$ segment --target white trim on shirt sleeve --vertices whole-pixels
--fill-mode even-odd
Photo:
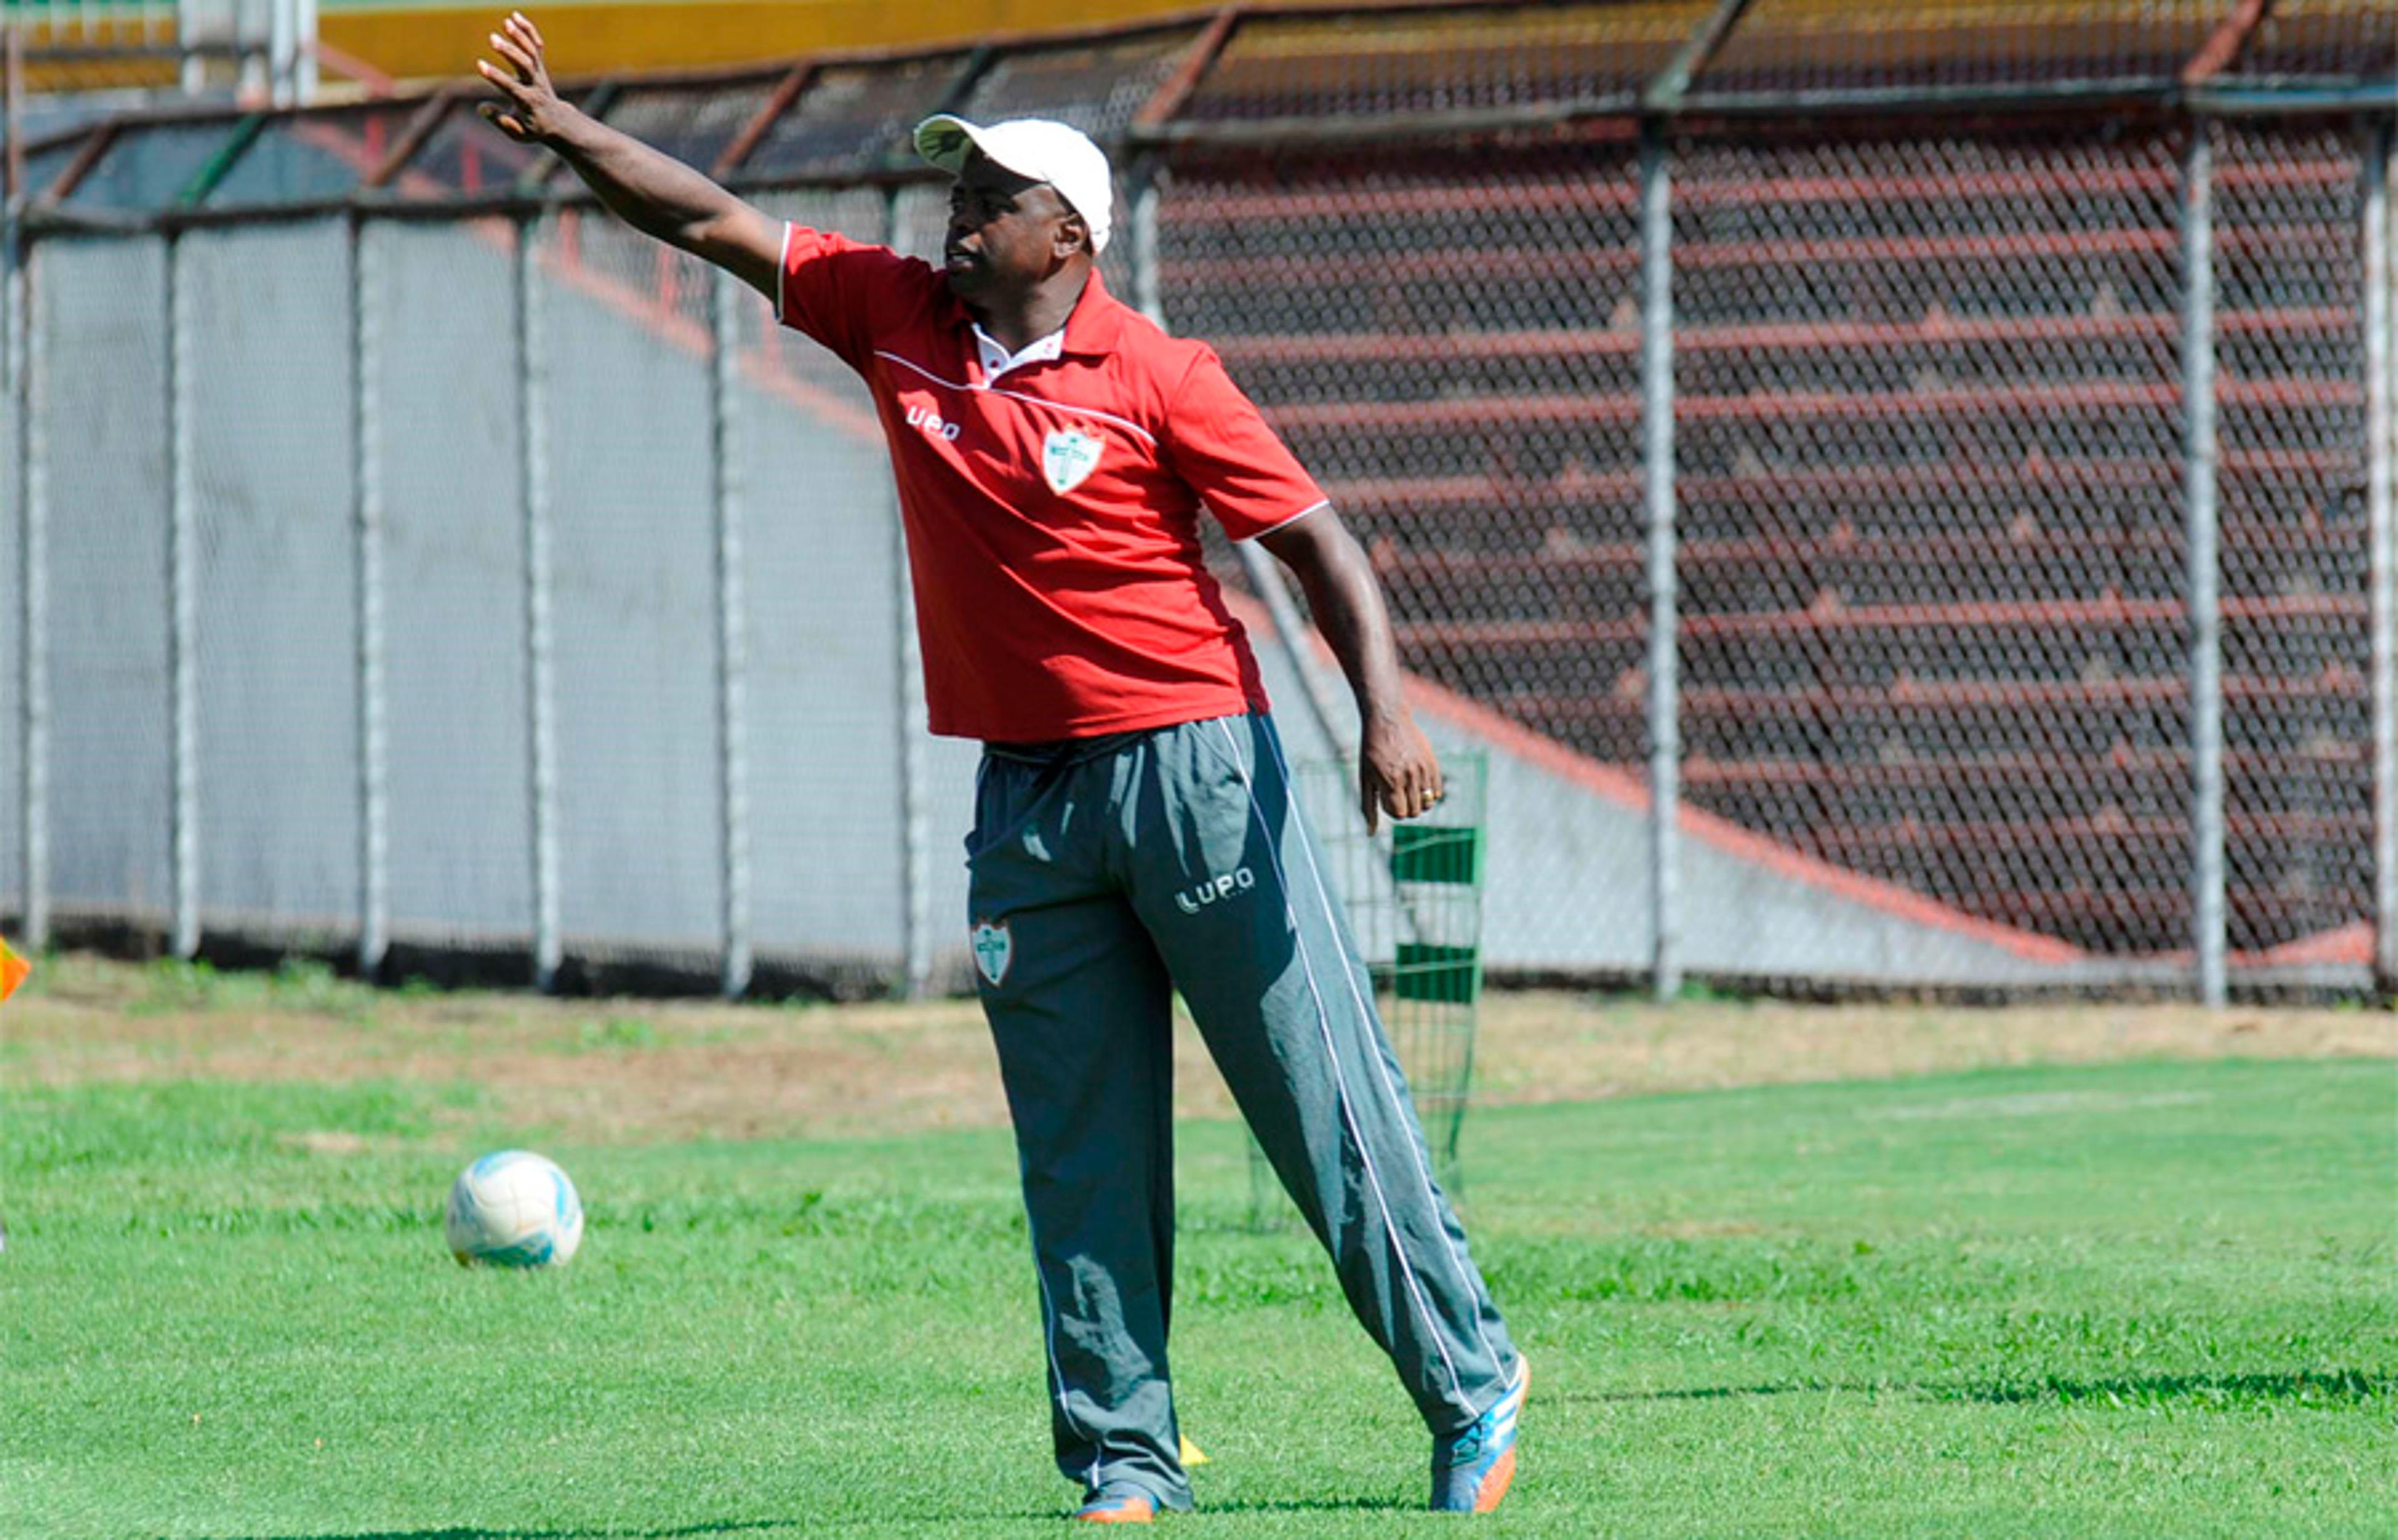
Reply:
[[[1236,543],[1246,543],[1288,527],[1308,517],[1331,507],[1330,499],[1324,499],[1286,518],[1239,539]]]
[[[793,223],[786,221],[776,269],[775,315],[778,324],[788,324],[785,304],[785,286],[789,250],[795,228]]]

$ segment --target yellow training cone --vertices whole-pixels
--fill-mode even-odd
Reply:
[[[1186,1437],[1180,1437],[1180,1464],[1187,1467],[1194,1466],[1210,1463],[1209,1457]]]
[[[4,939],[0,939],[0,1003],[5,1003],[31,973],[31,965],[10,950]]]

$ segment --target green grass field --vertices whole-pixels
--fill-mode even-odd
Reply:
[[[988,1127],[883,1139],[600,1137],[594,1123],[527,1128],[498,1088],[399,1071],[301,1077],[40,1074],[40,1035],[0,1055],[0,1536],[117,1538],[1057,1534],[1073,1491],[1049,1468],[1031,1271],[1005,1134]],[[2398,1069],[2386,1058],[2072,1064],[1489,1109],[1469,1126],[1467,1213],[1493,1287],[1539,1368],[1517,1488],[1489,1531],[1536,1535],[2398,1533]],[[1303,1233],[1248,1231],[1246,1158],[1233,1125],[1185,1125],[1177,1375],[1187,1429],[1215,1459],[1195,1475],[1203,1512],[1168,1524],[1191,1534],[1344,1536],[1444,1531],[1462,1521],[1420,1515],[1425,1439]],[[582,1257],[547,1276],[459,1270],[440,1245],[438,1205],[455,1168],[478,1150],[534,1141],[576,1175],[591,1214]],[[640,1056],[649,1040],[625,1025],[589,1051]],[[376,1025],[334,1012],[326,1032],[370,1043]]]

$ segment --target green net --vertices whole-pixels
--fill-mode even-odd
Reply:
[[[1377,1006],[1404,1071],[1443,1186],[1454,1195],[1463,1186],[1460,1140],[1470,1095],[1481,983],[1481,934],[1488,766],[1482,755],[1463,754],[1443,761],[1448,791],[1442,804],[1416,821],[1384,824],[1369,836],[1358,810],[1354,770],[1340,761],[1303,762],[1294,767],[1294,790],[1327,856],[1327,876],[1342,900],[1350,928],[1374,980]],[[1262,1152],[1251,1141],[1251,1210],[1253,1222],[1263,1226],[1290,1214]]]

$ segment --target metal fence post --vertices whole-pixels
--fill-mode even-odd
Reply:
[[[298,22],[299,0],[268,0],[268,86],[271,101],[276,106],[290,106],[295,103],[296,64],[299,53]]]
[[[2183,385],[2186,425],[2185,460],[2190,706],[2193,935],[2200,998],[2210,1007],[2227,1003],[2225,824],[2219,582],[2211,125],[2203,116],[2189,119],[2181,185],[2184,281]]]
[[[186,272],[188,236],[169,231],[165,247],[165,319],[168,349],[166,417],[168,534],[170,767],[170,860],[172,898],[169,946],[170,955],[187,959],[197,954],[200,934],[200,879],[198,750],[196,517],[193,463],[191,305]]]
[[[200,47],[206,25],[202,16],[205,0],[176,0],[176,46],[180,56],[179,68],[181,88],[186,95],[196,96],[207,88],[206,58]]]
[[[23,896],[22,939],[33,950],[47,945],[50,932],[48,859],[48,690],[47,443],[44,422],[47,329],[42,323],[37,246],[19,232],[21,244],[12,279],[12,298],[20,317],[12,342],[20,352],[15,367],[18,494],[20,507],[21,835]]]
[[[1162,294],[1157,278],[1157,232],[1158,169],[1153,157],[1144,155],[1135,162],[1128,178],[1129,227],[1132,304],[1134,308],[1163,328],[1165,324]]]
[[[1647,712],[1650,750],[1652,956],[1653,992],[1660,1000],[1675,998],[1681,987],[1678,926],[1679,698],[1675,418],[1676,403],[1670,152],[1662,125],[1653,119],[1644,127],[1639,165],[1642,270],[1642,371],[1648,583],[1650,594]]]
[[[747,763],[746,683],[748,658],[736,436],[740,296],[738,280],[723,269],[712,269],[708,299],[713,345],[708,401],[711,442],[711,491],[715,531],[721,882],[721,993],[728,998],[740,998],[749,987],[753,966]]]
[[[2398,128],[2385,119],[2366,135],[2364,163],[2364,325],[2366,404],[2368,571],[2371,622],[2370,647],[2374,817],[2374,971],[2379,988],[2398,991],[2398,310],[2393,295],[2392,241],[2398,238],[2390,197],[2393,157],[2398,157]]]
[[[926,748],[922,725],[926,720],[915,610],[904,527],[894,495],[892,513],[899,742],[903,952],[902,992],[908,999],[922,999],[930,989],[932,956]]]
[[[515,264],[518,392],[520,414],[520,493],[526,567],[525,612],[533,906],[533,970],[536,988],[553,992],[562,958],[556,806],[557,752],[554,692],[551,546],[546,428],[547,380],[538,251],[539,213],[518,217]]]
[[[317,48],[319,34],[319,0],[293,0],[295,12],[296,56],[293,62],[293,95],[297,104],[307,105],[316,101],[319,87],[319,68]]]
[[[12,23],[0,30],[0,45],[5,45],[5,59],[0,59],[0,90],[7,100],[0,106],[0,131],[6,131],[7,155],[0,157],[0,170],[5,170],[5,199],[0,199],[0,263],[5,263],[5,288],[0,288],[0,323],[6,323],[6,378],[10,414],[11,450],[21,452],[25,411],[25,331],[29,312],[25,284],[29,264],[29,250],[23,224],[23,177],[21,98],[23,46],[21,31]],[[19,636],[20,683],[33,652],[27,636]],[[22,626],[25,587],[21,580],[10,624]],[[7,494],[21,512],[25,506],[21,484],[9,487]],[[28,807],[21,805],[18,811],[20,836]],[[25,724],[21,704],[16,725],[21,734]],[[20,853],[19,879],[25,877]],[[20,557],[25,536],[19,531]],[[23,770],[21,736],[20,769]]]
[[[922,724],[926,721],[919,642],[905,527],[894,488],[891,514],[894,596],[901,873],[902,991],[909,999],[922,998],[931,987],[932,950],[926,747]],[[884,244],[896,248],[900,242],[900,193],[894,188],[885,196]]]
[[[381,462],[379,382],[382,348],[378,311],[382,297],[383,266],[372,229],[364,218],[353,217],[349,224],[351,267],[351,391],[357,566],[357,649],[360,819],[358,973],[375,979],[384,965],[388,944],[388,863],[384,610],[384,494]]]

